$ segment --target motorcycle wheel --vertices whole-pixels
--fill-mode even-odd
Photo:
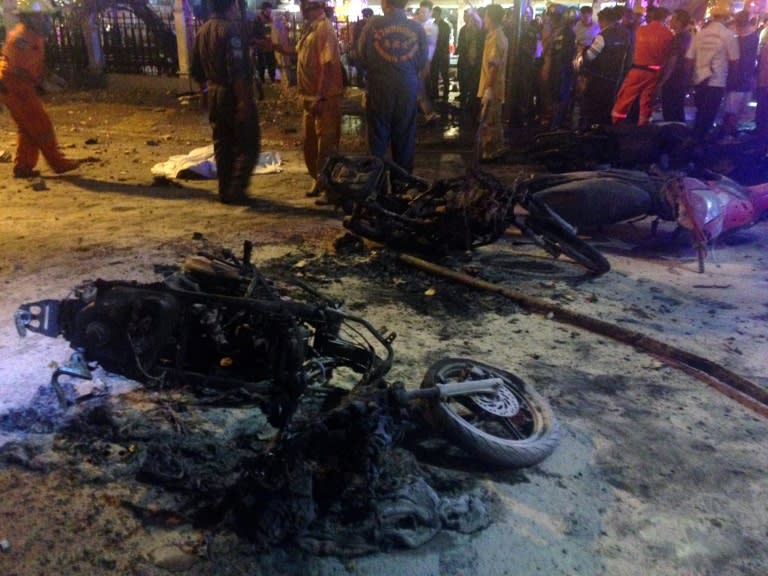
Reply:
[[[509,372],[469,359],[445,358],[432,365],[422,381],[421,388],[430,388],[439,384],[470,379],[501,378],[504,385],[494,394],[473,394],[452,396],[428,401],[427,410],[432,422],[454,442],[468,452],[488,463],[513,468],[531,466],[544,460],[554,451],[560,440],[559,426],[547,402],[527,383]]]
[[[596,249],[570,231],[559,226],[555,223],[546,222],[533,218],[528,218],[525,225],[543,240],[547,251],[556,255],[562,253],[569,257],[595,275],[601,275],[611,270],[610,262]]]

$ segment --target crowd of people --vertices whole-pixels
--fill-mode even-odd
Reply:
[[[693,136],[701,141],[733,137],[753,95],[757,96],[756,132],[768,138],[768,56],[760,57],[766,50],[768,30],[745,10],[734,14],[729,4],[721,1],[709,9],[706,19],[697,23],[685,10],[670,11],[651,2],[646,6],[601,8],[595,15],[590,5],[575,9],[552,3],[540,17],[529,16],[521,28],[516,25],[517,14],[496,4],[464,10],[463,23],[455,38],[457,101],[463,114],[478,121],[481,138],[480,161],[492,161],[505,156],[504,127],[510,118],[545,129],[587,129],[595,125],[630,123],[641,126],[659,117],[666,121],[692,122]],[[389,157],[409,171],[413,168],[417,116],[421,113],[427,125],[439,118],[433,102],[448,101],[451,88],[449,73],[450,44],[454,38],[454,27],[444,19],[442,9],[428,0],[422,0],[409,16],[406,0],[383,0],[381,17],[368,10],[352,28],[350,57],[359,85],[367,90],[366,115],[370,153]],[[321,147],[318,163],[337,146],[338,138],[334,131],[334,142]],[[314,89],[299,89],[302,98],[317,98]],[[686,103],[691,95],[695,117],[686,117]],[[307,164],[311,175],[316,176],[315,160]],[[314,179],[310,194],[318,193]],[[314,140],[305,126],[313,150]]]
[[[697,23],[685,9],[670,11],[651,2],[645,7],[639,4],[633,9],[623,6],[604,8],[594,15],[591,6],[583,6],[576,15],[561,5],[551,4],[542,18],[530,18],[525,25],[519,53],[514,60],[516,69],[524,74],[522,84],[533,88],[522,90],[513,112],[523,122],[537,124],[546,129],[585,129],[594,125],[629,123],[640,125],[649,123],[660,104],[660,116],[666,121],[687,122],[685,105],[689,94],[694,100],[693,134],[702,141],[734,136],[753,93],[758,101],[757,133],[768,137],[764,77],[768,75],[768,55],[761,57],[766,50],[765,22],[760,22],[746,10],[734,14],[729,3],[722,0],[710,8],[706,19]]]
[[[647,6],[602,8],[595,16],[591,5],[575,10],[551,3],[541,17],[528,16],[519,27],[514,13],[496,4],[466,10],[455,41],[459,109],[479,123],[480,160],[492,161],[505,156],[505,123],[512,118],[547,129],[586,129],[592,126],[622,123],[648,124],[660,106],[663,120],[686,122],[686,104],[689,94],[694,104],[693,137],[702,140],[733,137],[753,95],[757,98],[756,135],[768,143],[768,27],[745,10],[734,14],[726,0],[711,6],[706,19],[696,23],[685,10],[670,11],[651,2]],[[244,200],[251,173],[259,155],[260,141],[256,94],[267,79],[295,87],[303,109],[304,159],[312,180],[307,196],[319,196],[318,173],[327,158],[338,150],[341,131],[341,106],[348,79],[341,62],[341,48],[332,12],[323,0],[300,0],[303,21],[298,38],[292,38],[281,15],[273,15],[271,2],[264,1],[254,19],[245,22],[234,0],[212,0],[212,15],[196,35],[191,72],[206,93],[222,202]],[[455,30],[432,0],[421,0],[412,17],[406,10],[408,0],[381,0],[382,16],[367,8],[351,29],[350,63],[355,67],[355,82],[366,90],[366,123],[370,154],[391,159],[408,171],[413,170],[419,110],[429,124],[438,118],[433,102],[448,101],[452,86],[449,72],[450,48]],[[61,156],[50,122],[34,90],[42,77],[43,41],[51,8],[46,0],[19,1],[20,25],[9,34],[0,63],[0,101],[6,105],[19,127],[19,144],[14,163],[14,177],[32,176],[40,152],[57,173],[73,170],[79,164]]]
[[[206,95],[219,179],[219,197],[224,202],[240,202],[246,198],[248,180],[259,154],[258,114],[254,105],[255,97],[266,80],[276,81],[281,60],[285,69],[279,72],[284,76],[295,68],[296,91],[302,107],[303,155],[311,183],[306,196],[313,197],[321,195],[318,173],[329,156],[338,151],[341,131],[341,107],[345,85],[349,81],[341,64],[341,47],[332,21],[333,15],[323,0],[302,0],[300,5],[303,21],[296,43],[280,42],[279,22],[273,18],[271,2],[265,2],[249,27],[236,14],[237,6],[234,0],[211,0],[212,16],[196,34],[191,73]],[[405,10],[406,0],[382,0],[383,16],[374,17],[371,10],[364,11],[362,21],[351,29],[354,42],[350,55],[357,71],[356,81],[367,89],[366,108],[368,143],[371,154],[383,157],[387,155],[408,171],[412,171],[415,151],[416,117],[420,106],[430,122],[437,116],[431,104],[442,88],[442,97],[447,99],[450,87],[448,74],[450,26],[442,20],[439,8],[434,8],[429,0],[423,0],[416,18],[407,17]]]
[[[592,6],[584,6],[577,12],[552,3],[541,18],[528,18],[523,26],[515,26],[513,13],[496,4],[466,10],[456,39],[458,108],[478,122],[481,162],[505,157],[505,113],[545,129],[580,128],[626,122],[649,124],[659,102],[664,120],[686,122],[686,97],[692,93],[695,106],[693,133],[695,138],[733,137],[753,94],[758,102],[755,116],[757,136],[768,143],[768,28],[745,11],[734,14],[723,0],[698,24],[683,10],[669,11],[651,4],[641,11],[618,6],[600,10],[594,21]],[[290,38],[284,20],[273,17],[271,2],[263,2],[256,17],[248,24],[233,0],[211,0],[212,15],[196,34],[191,73],[204,92],[212,128],[220,199],[224,202],[243,201],[260,151],[260,128],[255,93],[268,78],[275,83],[279,73],[287,86],[295,85],[303,110],[304,159],[311,181],[307,196],[320,196],[318,173],[328,157],[339,150],[342,100],[348,79],[341,63],[341,45],[325,0],[301,0],[303,23],[297,40]],[[417,117],[420,109],[428,124],[438,117],[432,102],[448,100],[451,89],[449,62],[453,28],[430,0],[422,0],[412,18],[406,10],[407,0],[382,0],[382,15],[376,16],[367,8],[351,29],[350,61],[356,72],[355,82],[367,91],[365,111],[369,153],[388,158],[412,172],[416,147]],[[46,0],[24,0],[19,3],[20,25],[9,34],[0,62],[0,101],[7,106],[19,128],[19,144],[12,171],[17,178],[33,176],[40,152],[57,174],[73,170],[80,164],[61,156],[51,124],[34,90],[41,80],[45,27],[52,9]],[[514,54],[510,53],[514,30],[522,30]]]

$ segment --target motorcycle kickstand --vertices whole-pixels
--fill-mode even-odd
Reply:
[[[698,273],[704,273],[705,269],[706,245],[697,242],[696,248],[697,252],[698,268]]]
[[[92,380],[92,374],[86,362],[82,351],[75,351],[70,357],[69,362],[56,368],[52,375],[50,383],[55,392],[61,406],[65,408],[72,406],[77,401],[68,399],[66,393],[58,380],[60,376],[64,375],[88,380]]]

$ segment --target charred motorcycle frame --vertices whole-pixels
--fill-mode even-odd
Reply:
[[[388,384],[384,379],[392,364],[394,335],[383,335],[366,320],[348,313],[295,277],[279,288],[251,265],[252,244],[246,243],[241,259],[227,250],[190,257],[182,269],[162,282],[148,283],[98,280],[79,286],[70,298],[23,303],[14,316],[20,336],[32,332],[52,337],[63,336],[76,351],[67,365],[55,369],[51,382],[63,403],[73,402],[59,380],[62,376],[88,379],[95,364],[155,388],[183,384],[202,394],[234,393],[241,402],[255,402],[262,408],[282,439],[297,436],[296,410],[306,395],[319,394],[324,397],[323,410],[330,411],[354,390],[368,388],[384,392],[387,404],[396,414],[416,400],[449,438],[481,459],[506,466],[528,466],[543,460],[553,451],[559,440],[558,426],[547,404],[528,383],[507,371],[468,359],[443,359],[429,369],[419,390],[408,390],[401,384]]]
[[[343,225],[356,234],[399,250],[441,254],[451,250],[468,250],[497,241],[511,225],[556,259],[564,254],[597,276],[610,270],[610,264],[601,253],[577,236],[575,228],[518,183],[508,187],[490,173],[472,168],[463,176],[430,182],[407,173],[397,165],[371,156],[354,157],[332,156],[322,170],[320,180],[329,202],[342,208],[347,215]]]

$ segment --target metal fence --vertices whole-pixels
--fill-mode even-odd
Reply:
[[[173,13],[158,14],[159,22],[166,30],[150,30],[144,21],[128,10],[108,10],[97,14],[94,25],[104,58],[104,71],[110,73],[135,73],[149,75],[174,75],[178,73],[178,53],[175,44]],[[88,69],[88,54],[85,37],[86,32],[82,14],[58,13],[53,18],[53,28],[46,45],[47,64],[50,69],[73,76]],[[340,18],[334,21],[342,52],[342,60],[346,65],[353,19]],[[285,14],[291,40],[296,41],[300,32],[301,19],[294,14]],[[199,27],[201,21],[194,19],[194,30]],[[0,36],[5,31],[0,28]]]
[[[178,55],[175,40],[171,43],[164,42],[131,12],[114,10],[100,13],[98,17],[98,26],[101,36],[101,44],[105,59],[105,68],[106,72],[131,73],[141,73],[149,75],[172,75],[178,73]],[[174,30],[173,14],[160,17],[169,30]]]
[[[130,73],[139,73],[151,75],[174,74],[178,72],[178,57],[175,42],[170,45],[148,28],[146,24],[132,12],[125,10],[109,10],[97,14],[94,22],[104,59],[105,72]],[[45,48],[49,68],[77,73],[88,68],[88,57],[85,40],[85,31],[82,16],[71,14],[56,14],[53,19],[53,30]],[[173,14],[160,17],[169,34],[174,29]]]
[[[46,59],[48,68],[60,72],[77,73],[88,68],[88,56],[84,37],[79,20],[72,16],[56,15],[53,20],[52,31],[46,43]]]

